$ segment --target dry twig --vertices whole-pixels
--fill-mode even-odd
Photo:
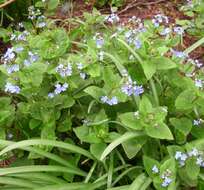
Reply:
[[[0,4],[0,9],[5,7],[15,1],[16,0],[9,0],[7,1],[2,4]]]

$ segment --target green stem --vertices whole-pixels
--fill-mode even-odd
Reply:
[[[154,81],[153,79],[148,80],[150,81],[150,84],[152,91],[155,101],[156,105],[159,106],[159,100],[157,92]]]
[[[189,47],[184,51],[185,54],[189,54],[190,53],[203,44],[204,44],[204,37],[202,38]]]

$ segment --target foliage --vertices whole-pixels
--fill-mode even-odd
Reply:
[[[1,58],[0,73],[0,137],[0,155],[3,160],[15,155],[16,161],[12,163],[10,167],[0,169],[0,179],[1,189],[51,190],[76,189],[141,190],[150,189],[162,190],[187,189],[193,187],[203,189],[204,146],[203,119],[204,112],[203,79],[203,68],[199,62],[191,59],[188,55],[195,47],[194,45],[183,52],[176,50],[178,46],[182,41],[183,27],[168,24],[168,18],[164,15],[156,15],[154,19],[142,21],[134,17],[130,19],[127,26],[121,26],[117,14],[105,16],[96,11],[91,14],[84,13],[85,21],[69,20],[74,27],[68,32],[62,28],[57,27],[53,21],[45,18],[40,12],[31,6],[29,13],[30,22],[25,22],[20,30],[13,30],[9,38],[12,45]],[[195,46],[203,43],[203,38]]]

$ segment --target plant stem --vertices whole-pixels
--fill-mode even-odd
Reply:
[[[150,81],[150,85],[152,90],[153,95],[155,100],[156,106],[159,106],[159,100],[157,92],[154,81],[153,79],[148,80]]]

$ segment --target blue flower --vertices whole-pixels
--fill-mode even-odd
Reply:
[[[168,28],[164,28],[160,33],[160,35],[164,35],[163,36],[167,35],[171,33],[171,29],[167,27]]]
[[[81,71],[80,76],[83,80],[84,79],[86,78],[86,73],[82,73]]]
[[[113,97],[109,99],[107,96],[103,96],[102,95],[101,100],[103,103],[107,103],[109,105],[114,105],[118,104],[118,100],[116,96]]]
[[[13,83],[7,82],[5,86],[5,92],[8,92],[18,94],[20,93],[20,87],[16,85],[11,84]]]
[[[173,180],[171,178],[167,177],[165,177],[164,180],[161,185],[163,187],[167,187],[171,184]]]
[[[8,48],[6,52],[2,58],[5,64],[6,63],[7,63],[13,60],[15,57],[14,49],[12,48]]]
[[[195,126],[199,126],[202,122],[202,120],[200,119],[196,119],[198,120],[193,120],[193,125]]]
[[[119,22],[120,18],[115,14],[113,13],[105,17],[105,21],[112,23],[111,24]]]
[[[184,29],[181,27],[174,27],[174,29],[173,29],[175,33],[179,34],[177,35],[182,35],[184,33]]]
[[[59,73],[61,77],[71,76],[72,74],[72,68],[71,64],[68,63],[67,66],[62,65],[64,64],[59,64],[56,68],[56,72],[58,72]]]
[[[156,174],[159,173],[159,170],[157,166],[155,164],[152,168],[152,173]]]
[[[7,70],[8,74],[12,74],[11,73],[19,71],[19,65],[15,64],[14,64],[10,66],[7,66]]]
[[[68,87],[68,85],[69,84],[65,83],[62,85],[58,83],[55,85],[55,89],[54,92],[56,95],[61,93],[62,92],[66,91]]]
[[[195,86],[199,88],[202,88],[203,86],[203,81],[199,79],[195,79]]]
[[[136,49],[140,49],[142,45],[141,41],[137,39],[136,38],[133,42],[134,45]]]
[[[174,56],[180,58],[186,58],[187,56],[188,55],[183,52],[174,50],[171,50]]]

